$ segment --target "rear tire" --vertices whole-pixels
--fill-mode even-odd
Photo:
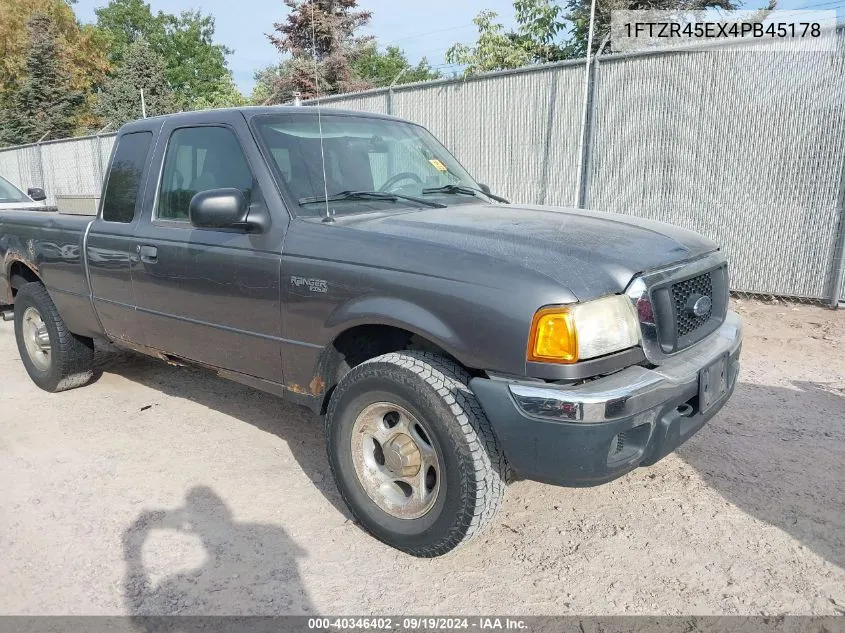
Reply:
[[[326,418],[327,449],[331,469],[343,499],[358,522],[376,538],[393,547],[418,557],[441,556],[483,532],[493,521],[504,497],[506,464],[493,430],[468,385],[470,376],[459,364],[442,356],[426,352],[407,351],[382,355],[356,366],[342,379],[332,395]]]
[[[94,345],[92,339],[77,336],[69,332],[49,294],[41,283],[31,282],[20,287],[15,298],[15,335],[21,359],[30,377],[37,386],[46,391],[56,393],[85,385],[93,378]]]

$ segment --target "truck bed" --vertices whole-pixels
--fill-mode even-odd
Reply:
[[[90,296],[83,261],[83,242],[85,230],[91,219],[87,217],[67,216],[54,213],[39,213],[12,210],[0,212],[0,259],[4,264],[4,270],[10,270],[9,278],[0,275],[0,304],[13,304],[12,286],[16,275],[27,275],[26,267],[36,272],[45,284],[60,311],[64,314],[67,307],[78,311],[80,304],[90,303]]]

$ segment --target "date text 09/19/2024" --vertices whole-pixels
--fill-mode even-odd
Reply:
[[[387,617],[345,617],[343,618],[309,618],[307,627],[312,630],[372,630],[376,631],[387,630],[467,630],[473,629],[484,630],[524,630],[528,626],[523,619],[502,617],[403,617],[399,618]]]

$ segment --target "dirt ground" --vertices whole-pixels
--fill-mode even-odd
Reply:
[[[413,559],[371,539],[348,517],[329,474],[321,425],[308,411],[207,374],[135,356],[103,353],[104,375],[92,386],[58,395],[41,393],[28,379],[19,360],[10,322],[0,326],[0,614],[476,614],[845,614],[845,314],[805,305],[767,304],[746,300],[734,302],[746,324],[741,381],[729,405],[681,450],[648,469],[640,469],[608,485],[590,489],[564,489],[521,480],[511,486],[496,528],[470,545],[437,560]]]

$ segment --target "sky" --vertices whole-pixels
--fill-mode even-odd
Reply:
[[[477,30],[471,21],[481,9],[490,9],[499,13],[501,22],[508,28],[514,25],[513,0],[360,0],[359,7],[373,12],[371,23],[362,33],[376,36],[380,46],[395,44],[405,51],[410,61],[414,63],[425,56],[434,67],[445,63],[444,52],[455,42],[474,43]],[[187,9],[200,9],[216,18],[216,40],[236,51],[229,58],[229,64],[239,89],[248,95],[254,86],[253,71],[279,62],[280,56],[264,35],[272,30],[273,23],[284,20],[288,8],[279,0],[206,0],[200,4],[189,0],[147,0],[154,12],[178,13]],[[96,18],[94,10],[107,4],[109,0],[80,0],[73,6],[79,19],[85,22],[94,22]]]
[[[381,48],[392,43],[403,49],[413,64],[425,56],[431,64],[447,74],[456,67],[445,66],[444,52],[455,42],[471,44],[475,42],[477,31],[472,19],[483,9],[497,11],[500,21],[507,28],[515,26],[513,0],[359,0],[359,7],[373,12],[372,21],[361,33],[375,36]],[[154,12],[163,11],[177,14],[186,9],[197,9],[216,18],[216,41],[234,50],[228,61],[238,87],[248,97],[254,85],[253,75],[256,70],[279,62],[280,56],[265,35],[272,30],[273,23],[283,21],[288,9],[281,0],[207,0],[199,4],[194,0],[147,0]],[[778,9],[795,10],[808,8],[839,9],[839,18],[843,18],[843,0],[778,0]],[[95,22],[95,9],[107,4],[109,0],[79,0],[73,6],[79,19],[85,22]],[[765,0],[747,0],[742,8],[753,9],[763,5]]]

